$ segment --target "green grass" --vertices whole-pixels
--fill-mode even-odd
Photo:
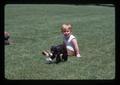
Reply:
[[[11,36],[11,40],[15,43],[14,44],[7,46],[5,46],[5,78],[8,79],[12,80],[17,79],[34,79],[46,79],[50,80],[63,79],[75,79],[84,80],[88,79],[92,80],[101,79],[114,79],[115,77],[115,15],[115,11],[114,7],[97,6],[93,5],[56,5],[47,4],[33,5],[35,4],[29,5],[26,4],[22,5],[9,4],[5,6],[5,31],[6,31],[10,32]],[[69,57],[68,61],[66,62],[61,63],[57,64],[45,64],[45,58],[41,53],[42,49],[43,50],[49,49],[51,45],[56,45],[62,43],[62,39],[60,31],[61,24],[65,23],[67,22],[72,23],[73,27],[73,33],[77,38],[79,45],[80,50],[82,57],[78,59],[79,58],[73,57]]]

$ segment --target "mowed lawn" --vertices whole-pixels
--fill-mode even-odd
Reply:
[[[5,68],[5,77],[6,79],[15,80],[26,80],[31,79],[36,80],[62,80],[66,79],[65,80],[69,79],[74,80],[78,79],[79,80],[86,80],[91,79],[89,80],[104,79],[114,79],[115,77],[115,8],[113,7],[102,6],[92,5],[76,5],[46,4],[9,4],[5,5],[5,13],[4,17],[5,23],[5,31],[7,31],[11,33],[10,38],[13,43],[13,44],[5,46]],[[50,48],[50,46],[60,44],[62,43],[61,30],[60,32],[61,25],[64,23],[71,23],[73,27],[73,33],[76,37],[78,41],[79,46],[81,55],[83,57],[79,58],[78,58],[74,56],[69,58],[67,62],[62,62],[58,64],[46,64],[45,55],[44,57],[41,53],[42,51]]]

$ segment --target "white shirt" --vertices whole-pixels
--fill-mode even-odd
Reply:
[[[65,45],[66,43],[66,48],[69,50],[74,51],[74,49],[71,41],[73,40],[71,39],[75,39],[75,36],[71,35],[68,37],[64,36],[63,38]]]

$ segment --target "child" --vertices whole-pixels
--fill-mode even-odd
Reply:
[[[63,24],[61,30],[61,31],[63,35],[63,42],[62,46],[66,49],[67,56],[72,56],[81,57],[79,50],[78,43],[77,42],[77,38],[76,40],[75,36],[72,35],[72,28],[71,24]],[[47,62],[48,60],[50,64],[53,60],[52,57],[53,57],[53,53],[51,51],[53,50],[46,50],[48,51],[44,51],[41,53],[49,58],[46,58]]]
[[[76,40],[75,36],[72,35],[72,28],[71,24],[63,24],[61,30],[61,31],[63,35],[63,44],[66,48],[67,50],[68,56],[72,56],[81,57],[79,50],[78,43],[77,42],[77,38]]]

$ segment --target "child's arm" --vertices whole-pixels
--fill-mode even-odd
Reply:
[[[75,51],[75,55],[78,57],[80,57],[80,54],[78,44],[76,39],[72,39],[72,43],[74,47]]]

